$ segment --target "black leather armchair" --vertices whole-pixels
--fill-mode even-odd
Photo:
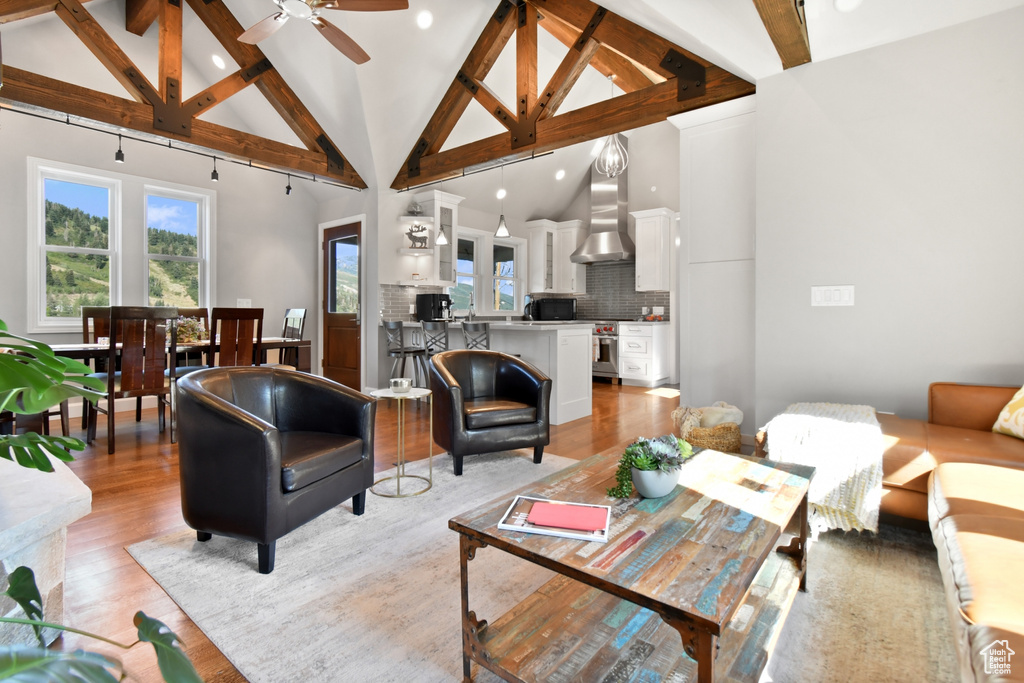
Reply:
[[[434,441],[452,454],[455,476],[462,475],[463,456],[510,449],[534,447],[534,463],[541,463],[544,446],[550,443],[549,405],[552,381],[530,365],[518,358],[497,352],[477,350],[456,350],[439,353],[430,358],[430,385],[433,395]]]
[[[375,400],[345,386],[320,377],[293,371],[262,367],[204,368],[177,381],[178,440],[183,517],[202,542],[216,534],[257,542],[260,574],[273,571],[276,540],[351,497],[354,515],[363,515],[366,491],[373,484]]]

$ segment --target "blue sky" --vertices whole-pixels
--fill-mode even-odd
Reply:
[[[147,227],[164,230],[193,236],[197,236],[198,214],[198,206],[197,202],[150,195],[147,198]]]
[[[107,188],[86,185],[51,179],[45,179],[45,196],[47,200],[65,205],[71,208],[78,208],[90,215],[102,218],[109,218],[109,194]]]

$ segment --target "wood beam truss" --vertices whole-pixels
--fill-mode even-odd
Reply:
[[[84,88],[7,66],[0,101],[63,113],[219,152],[224,156],[284,171],[316,175],[351,187],[366,188],[363,180],[258,47],[239,43],[237,38],[244,30],[221,0],[187,0],[190,6],[239,65],[239,70],[182,103],[182,0],[127,0],[126,29],[142,35],[155,20],[159,23],[159,83],[151,84],[132,61],[84,7],[85,0],[0,0],[0,24],[53,11],[75,34],[121,84],[134,101]],[[294,132],[305,148],[293,146],[203,121],[197,117],[253,83]]]
[[[751,94],[755,86],[588,0],[501,0],[392,184],[393,189],[403,189],[457,175],[466,169],[491,162],[530,156],[663,120],[672,115]],[[557,110],[588,64],[607,76],[614,75],[623,95],[559,115]],[[471,99],[476,99],[506,128],[506,132],[448,150],[440,151]],[[502,101],[482,82],[514,32],[516,36],[517,76],[517,100],[512,107]],[[539,25],[567,46],[568,52],[543,90],[537,88],[537,29]]]
[[[781,59],[784,69],[788,69],[811,61],[803,0],[754,0],[755,5],[774,45]]]

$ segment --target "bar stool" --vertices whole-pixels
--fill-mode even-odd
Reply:
[[[387,338],[388,356],[395,359],[389,377],[393,378],[405,375],[405,368],[406,358],[412,358],[413,364],[413,381],[415,385],[417,370],[421,371],[425,383],[426,379],[425,364],[426,351],[424,347],[408,346],[404,343],[403,325],[402,321],[383,321],[383,325]],[[401,361],[401,367],[399,370],[399,361]]]
[[[463,322],[462,327],[466,349],[477,349],[490,350],[490,338],[489,323]]]
[[[424,337],[424,346],[427,359],[437,353],[449,350],[449,331],[447,322],[441,321],[423,321],[422,326]]]

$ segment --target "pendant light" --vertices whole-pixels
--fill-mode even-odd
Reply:
[[[499,238],[505,238],[510,237],[510,233],[507,227],[503,211],[503,202],[505,194],[504,189],[503,174],[504,164],[501,167],[501,187],[498,189],[501,197],[501,212],[499,222],[494,237]]]
[[[613,133],[607,137],[595,163],[595,167],[598,172],[612,179],[625,171],[628,164],[628,155],[624,147],[618,139],[618,133]],[[608,77],[610,88],[610,94],[614,95],[612,83],[614,75]]]
[[[211,173],[211,182],[219,182],[219,174],[216,168],[216,157],[212,157],[213,161],[213,169]]]
[[[444,230],[444,224],[439,222],[438,231],[438,235],[435,241],[435,246],[445,246],[449,244],[449,241]],[[444,192],[444,179],[442,178],[440,186],[442,193]]]
[[[125,159],[124,154],[122,150],[121,145],[122,136],[118,133],[118,149],[115,155],[115,163],[124,163]]]

